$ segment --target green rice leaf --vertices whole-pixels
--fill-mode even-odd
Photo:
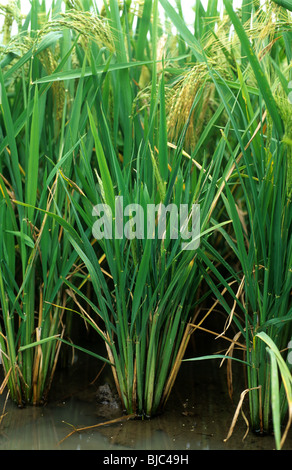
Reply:
[[[28,166],[26,178],[26,201],[28,205],[28,218],[32,223],[33,221],[34,208],[36,201],[38,182],[39,154],[39,109],[38,90],[35,86],[34,102],[32,119],[30,139],[29,153],[28,158]]]
[[[60,341],[65,344],[73,348],[81,351],[85,353],[94,357],[95,358],[103,361],[110,365],[112,365],[112,363],[106,358],[95,353],[94,352],[82,347],[72,343],[64,339],[59,335],[55,335],[53,336],[47,337],[38,341],[33,342],[29,344],[19,347],[18,351],[21,352],[44,344],[53,341]]]
[[[284,136],[283,135],[283,125],[269,84],[266,76],[260,65],[259,61],[254,51],[245,31],[243,26],[238,17],[233,10],[232,4],[231,0],[223,0],[225,7],[230,18],[233,24],[242,45],[243,50],[247,57],[253,70],[267,107],[280,137]]]
[[[114,215],[115,197],[114,193],[113,184],[106,159],[104,153],[100,140],[96,127],[91,111],[88,106],[88,112],[91,130],[94,138],[95,144],[96,154],[99,166],[100,173],[104,191],[105,195],[105,202],[109,205],[112,210]]]
[[[169,0],[159,0],[160,4],[164,9],[166,14],[177,29],[178,32],[191,48],[198,62],[204,62],[203,54],[202,52],[202,48],[198,41],[188,28],[182,17],[179,15],[168,1]]]
[[[236,358],[232,356],[223,355],[219,354],[216,354],[212,355],[206,355],[198,357],[183,359],[183,362],[191,361],[195,361],[211,359],[230,359],[244,364],[248,366],[251,366],[251,364],[246,361]]]
[[[148,273],[150,260],[151,248],[151,239],[146,239],[145,249],[141,261],[139,268],[134,291],[133,298],[132,306],[131,323],[131,330],[135,329],[134,328],[136,316],[138,312],[143,292],[145,292],[145,284]]]
[[[0,85],[1,97],[0,108],[2,112],[3,117],[6,129],[7,135],[8,144],[11,152],[11,163],[13,170],[13,175],[15,183],[15,193],[18,198],[22,199],[22,186],[20,170],[18,165],[19,161],[18,151],[15,138],[15,129],[14,122],[12,118],[9,102],[7,97],[6,88],[3,77],[2,71],[0,66]]]
[[[280,417],[280,405],[279,382],[277,361],[275,354],[270,348],[266,348],[270,356],[271,366],[271,401],[273,420],[273,427],[275,439],[276,447],[277,450],[280,450],[281,435],[280,426],[281,422]]]
[[[4,232],[9,233],[10,233],[16,236],[16,237],[20,237],[28,247],[33,248],[34,248],[35,245],[34,242],[31,237],[30,237],[26,234],[22,232],[18,231],[13,231],[7,230]]]
[[[159,165],[160,173],[164,183],[166,184],[168,180],[168,158],[167,135],[167,125],[165,103],[165,85],[164,74],[163,72],[160,84],[160,116],[159,139]]]
[[[68,222],[62,217],[55,213],[48,211],[45,210],[38,207],[32,207],[35,210],[37,210],[48,215],[53,218],[57,222],[67,231],[76,242],[82,245],[82,241],[78,234],[71,224]],[[31,206],[28,204],[21,201],[13,200],[14,204],[20,205],[24,207],[31,208]]]
[[[81,76],[88,77],[93,76],[93,71],[91,65],[85,68],[84,72],[79,68],[66,71],[62,72],[55,72],[48,76],[42,77],[34,81],[35,84],[42,84],[46,83],[62,81],[67,80],[72,80],[80,78]],[[103,74],[105,70],[105,66],[108,72],[120,71],[129,69],[130,68],[135,68],[140,66],[152,64],[152,61],[146,61],[129,62],[121,63],[116,63],[107,65],[96,66],[94,69],[94,74]]]
[[[275,3],[284,8],[290,10],[288,11],[292,11],[292,7],[291,0],[273,0]]]

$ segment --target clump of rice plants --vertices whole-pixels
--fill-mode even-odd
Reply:
[[[238,169],[240,180],[240,190],[245,201],[247,214],[244,218],[245,227],[240,219],[234,199],[227,187],[226,207],[232,219],[237,243],[236,252],[241,263],[244,283],[243,294],[245,317],[245,332],[247,361],[252,365],[248,370],[248,387],[254,389],[250,393],[250,412],[253,429],[262,433],[271,431],[271,404],[275,398],[271,396],[273,384],[270,367],[265,344],[256,335],[261,332],[265,332],[283,354],[283,359],[287,365],[287,370],[291,370],[292,365],[287,359],[287,346],[292,337],[291,308],[291,264],[292,260],[291,243],[291,228],[292,218],[289,181],[288,175],[290,148],[283,141],[283,134],[290,135],[291,108],[287,113],[289,107],[288,96],[282,89],[290,78],[282,76],[277,77],[277,69],[275,73],[274,89],[272,92],[262,68],[270,56],[259,62],[249,52],[244,31],[227,2],[226,7],[241,41],[242,47],[250,61],[268,112],[267,125],[265,134],[263,117],[258,142],[254,141],[251,151],[243,151],[243,170]],[[287,412],[287,404],[289,411],[288,423],[291,423],[291,393],[287,390],[284,379],[281,384],[280,399],[280,422],[283,423]],[[278,54],[276,44],[274,53]]]
[[[233,55],[237,70],[234,76],[235,82],[230,84],[210,63],[209,73],[224,104],[229,120],[223,131],[234,163],[235,172],[232,178],[233,183],[225,186],[223,198],[228,215],[232,222],[234,233],[219,229],[234,253],[234,266],[239,260],[241,270],[237,273],[241,278],[237,292],[238,302],[228,311],[239,330],[234,340],[238,341],[240,336],[245,339],[245,359],[247,363],[247,388],[249,399],[251,428],[256,432],[263,434],[275,431],[277,448],[281,447],[291,423],[291,362],[288,355],[288,346],[292,333],[291,288],[292,284],[291,271],[292,256],[291,233],[292,214],[291,209],[291,181],[290,177],[291,153],[291,105],[288,98],[289,66],[291,58],[289,47],[285,55],[280,52],[291,34],[291,19],[287,12],[270,8],[254,12],[252,3],[244,23],[235,13],[230,2],[226,0],[225,5],[227,14],[235,29],[235,43],[231,42],[225,51],[227,58]],[[273,354],[267,345],[272,348],[285,364],[281,370],[281,381],[276,380],[277,367]],[[236,62],[237,52],[233,52],[237,44],[241,48],[242,58]],[[280,443],[280,425],[284,425],[286,419],[287,426]],[[206,258],[205,263],[215,272]],[[275,40],[276,34],[283,42]],[[232,272],[233,264],[228,271]]]
[[[72,15],[54,11],[57,18],[53,23],[47,22],[43,8],[38,2],[34,2],[30,14],[29,20],[19,24],[19,34],[11,39],[2,53],[0,73],[1,98],[0,133],[0,223],[1,227],[0,260],[0,301],[1,305],[0,344],[5,383],[12,399],[20,406],[31,403],[38,405],[46,401],[58,360],[61,343],[69,332],[70,317],[65,313],[69,300],[62,282],[78,272],[76,261],[78,257],[68,240],[63,225],[74,224],[69,204],[60,185],[60,179],[70,180],[73,162],[76,158],[81,140],[82,122],[87,114],[86,106],[82,111],[83,91],[83,81],[75,88],[65,89],[64,82],[46,85],[35,85],[34,80],[42,76],[66,68],[80,33],[71,38],[65,28],[74,27]],[[76,58],[77,66],[85,59],[80,55]],[[95,26],[86,16],[85,20],[94,30]],[[80,191],[72,182],[71,191]],[[92,93],[88,87],[84,93]],[[100,26],[99,35],[103,34]],[[84,37],[89,33],[85,30]]]
[[[130,414],[134,413],[138,416],[154,416],[164,408],[176,377],[192,329],[189,324],[195,312],[195,305],[198,288],[202,279],[202,272],[196,267],[197,259],[196,249],[184,249],[184,243],[197,246],[198,239],[185,240],[184,233],[178,230],[184,218],[178,219],[178,227],[174,227],[174,219],[159,214],[159,209],[185,206],[188,220],[197,215],[191,213],[193,204],[197,201],[202,203],[201,213],[203,218],[201,227],[199,219],[195,220],[197,237],[203,237],[215,230],[217,226],[209,217],[213,195],[219,190],[216,186],[225,143],[221,142],[214,160],[212,178],[205,178],[203,168],[199,178],[202,184],[192,183],[190,175],[191,161],[186,165],[183,173],[180,167],[182,151],[176,150],[174,157],[175,167],[163,178],[159,158],[166,158],[166,142],[161,135],[157,135],[159,156],[155,157],[147,136],[145,144],[141,148],[134,166],[124,172],[120,170],[117,156],[110,145],[106,159],[93,116],[89,112],[91,128],[94,137],[97,161],[87,165],[88,172],[83,176],[87,184],[93,177],[91,166],[96,165],[96,175],[99,191],[94,200],[86,199],[76,204],[76,222],[81,217],[87,226],[91,226],[104,255],[102,267],[99,262],[99,253],[83,232],[81,219],[77,231],[80,241],[71,240],[72,244],[88,269],[98,304],[86,299],[92,309],[104,323],[104,328],[90,315],[85,317],[105,341],[117,388],[124,408]],[[149,189],[141,177],[150,165],[155,167],[155,180]],[[124,208],[130,210],[125,215],[125,225],[122,233],[112,232],[112,222],[121,218]],[[157,213],[149,230],[148,207],[156,208]],[[69,287],[83,299],[84,295],[70,282]],[[107,160],[115,170],[112,175],[107,166]],[[149,149],[152,159],[147,161],[145,156]],[[121,208],[116,204],[119,197],[123,199]],[[170,237],[173,230],[177,230],[176,236]],[[163,86],[160,97],[163,102]],[[161,233],[159,226],[165,223]],[[161,119],[165,119],[163,112]]]
[[[214,209],[213,200],[219,197],[221,189],[217,181],[221,178],[222,160],[226,144],[222,136],[212,161],[205,168],[181,150],[198,96],[194,95],[193,104],[177,145],[169,148],[167,140],[167,125],[165,95],[165,78],[162,72],[158,85],[154,82],[150,101],[143,115],[134,117],[127,125],[133,128],[132,134],[136,138],[129,141],[133,147],[137,146],[137,153],[126,155],[126,146],[122,147],[122,159],[116,148],[111,127],[112,121],[107,119],[105,112],[107,106],[103,93],[98,94],[95,102],[88,106],[89,130],[94,146],[81,145],[82,170],[75,166],[75,179],[84,194],[75,193],[69,198],[75,221],[74,232],[68,234],[73,247],[88,270],[96,301],[86,297],[74,282],[65,281],[74,297],[78,295],[89,304],[92,314],[87,314],[81,309],[81,315],[97,332],[105,342],[117,389],[124,409],[139,416],[153,416],[163,410],[177,375],[192,329],[189,324],[194,315],[198,289],[203,277],[197,266],[197,256],[196,247],[200,237],[208,237],[217,227],[216,221],[211,217]],[[177,219],[177,227],[171,217],[164,219],[165,226],[160,233],[159,228],[162,217],[158,209],[183,206],[186,211],[188,221],[181,232],[182,217]],[[193,205],[201,203],[201,220],[196,221],[196,240],[188,240],[184,235],[189,232]],[[125,207],[130,210],[125,216],[125,223],[122,227],[122,233],[112,232],[112,222],[120,219]],[[146,216],[151,205],[158,210],[149,231]],[[114,104],[113,115],[118,117],[119,105]],[[193,249],[184,249],[184,243],[194,245]],[[122,207],[117,206],[117,198],[123,198]],[[155,78],[157,70],[154,62],[152,73]],[[157,23],[157,3],[153,21]],[[97,86],[101,86],[104,77],[96,81]],[[132,110],[132,100],[125,107]],[[156,43],[156,30],[152,41]],[[174,229],[176,236],[170,237]],[[91,231],[93,239],[89,238]]]
[[[292,334],[291,299],[291,105],[289,98],[291,71],[291,14],[273,3],[260,8],[257,1],[245,2],[235,14],[230,0],[224,0],[225,9],[220,16],[217,0],[208,0],[206,11],[199,0],[195,4],[196,17],[193,34],[186,25],[179,0],[173,8],[167,0],[139,2],[108,0],[99,11],[94,0],[54,2],[49,12],[43,3],[33,0],[29,17],[22,18],[18,8],[6,8],[4,45],[0,60],[1,107],[0,124],[0,301],[1,305],[0,346],[6,384],[15,402],[40,404],[49,390],[62,342],[68,342],[67,313],[75,309],[104,341],[108,357],[100,358],[110,364],[123,408],[132,416],[153,416],[162,411],[170,394],[195,323],[198,306],[210,292],[215,294],[229,316],[225,333],[232,322],[245,343],[243,361],[246,372],[252,430],[265,433],[273,429],[279,449],[291,423],[291,366],[287,349]],[[193,248],[187,250],[191,231],[193,205],[201,206]],[[11,19],[16,18],[19,33],[11,38]],[[159,3],[167,15],[164,25],[158,13]],[[288,418],[286,429],[281,439],[279,428]],[[150,207],[155,209],[150,225],[147,215]],[[84,284],[91,285],[91,296],[85,295]],[[162,218],[163,208],[169,208],[170,217]],[[210,289],[201,299],[199,287]],[[222,292],[229,292],[231,305]]]

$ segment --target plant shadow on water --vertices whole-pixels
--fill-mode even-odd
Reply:
[[[5,414],[2,419],[0,430],[0,450],[147,450],[274,450],[275,445],[273,436],[258,437],[250,431],[243,441],[247,428],[244,420],[240,413],[231,438],[224,442],[229,430],[240,395],[244,387],[242,380],[243,375],[241,366],[235,363],[233,367],[233,384],[234,392],[233,401],[229,398],[226,377],[226,366],[219,367],[219,360],[212,360],[183,363],[176,382],[163,413],[151,419],[121,421],[94,428],[99,423],[103,423],[123,416],[122,410],[117,408],[114,395],[110,396],[109,389],[114,390],[114,385],[109,367],[105,367],[96,380],[94,379],[101,365],[92,358],[81,353],[73,365],[57,371],[48,404],[42,407],[28,406],[20,410],[9,400],[5,403],[5,392],[0,397],[1,414],[5,405]],[[210,351],[210,335],[200,332],[190,344],[185,357],[201,355],[201,344]],[[290,430],[283,449],[292,449],[292,434]],[[105,399],[98,400],[98,392],[101,386]],[[248,404],[247,399],[243,407],[248,418]],[[218,343],[211,340],[213,349],[218,348]],[[75,429],[89,428],[69,435]]]

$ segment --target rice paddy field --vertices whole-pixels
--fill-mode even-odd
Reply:
[[[0,450],[146,450],[169,451],[216,450],[292,450],[292,207],[292,0],[192,0],[51,0],[30,0],[24,10],[24,2],[14,0],[0,3],[0,245]]]

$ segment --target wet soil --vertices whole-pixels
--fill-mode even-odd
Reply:
[[[243,441],[247,428],[243,418],[240,414],[231,438],[225,442],[242,389],[242,368],[237,366],[233,367],[234,401],[229,398],[226,377],[226,366],[219,368],[219,360],[184,362],[164,412],[155,418],[142,420],[125,420],[95,427],[97,424],[120,418],[123,414],[117,403],[110,369],[106,367],[95,382],[94,379],[102,364],[81,354],[74,365],[57,371],[48,404],[42,407],[29,406],[21,410],[8,400],[5,407],[5,413],[0,426],[0,450],[165,450],[275,450],[274,436],[258,437],[250,431]],[[292,449],[292,433],[290,432],[283,449]],[[5,403],[5,392],[0,397],[0,417]],[[93,426],[93,427],[69,435],[73,429]],[[248,417],[247,402],[243,407]]]

